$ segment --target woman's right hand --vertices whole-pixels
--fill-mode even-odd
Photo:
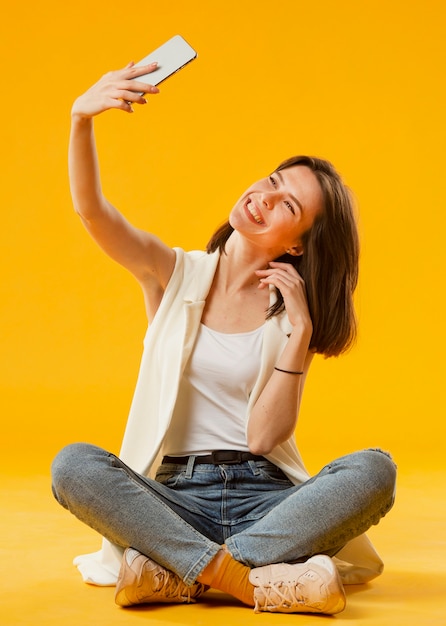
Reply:
[[[133,111],[132,104],[145,104],[146,100],[141,94],[159,94],[159,89],[155,86],[136,80],[140,76],[153,72],[158,67],[156,63],[144,66],[135,66],[132,61],[123,69],[109,72],[83,94],[76,99],[72,108],[72,115],[81,118],[91,118],[109,109],[116,109],[131,113]]]

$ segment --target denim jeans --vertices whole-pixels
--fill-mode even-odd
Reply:
[[[396,472],[395,465],[387,453],[374,449],[361,451],[342,457],[327,465],[316,475],[300,485],[293,485],[282,471],[268,461],[250,461],[234,464],[195,464],[195,457],[190,457],[187,465],[162,464],[154,480],[137,474],[114,455],[92,445],[80,443],[66,446],[52,462],[53,492],[59,503],[110,541],[122,547],[131,546],[177,574],[190,586],[224,543],[235,559],[251,567],[281,562],[299,562],[319,553],[334,555],[350,540],[364,532],[388,512],[393,504]]]

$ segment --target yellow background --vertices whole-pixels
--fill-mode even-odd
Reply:
[[[112,110],[96,121],[104,190],[109,198],[138,226],[155,231],[171,245],[200,249],[246,187],[291,154],[311,153],[333,160],[358,199],[362,245],[361,278],[357,299],[361,335],[354,351],[338,360],[317,358],[307,383],[298,438],[308,464],[364,446],[377,445],[391,449],[399,463],[442,463],[445,432],[445,335],[444,331],[445,241],[445,9],[442,0],[319,1],[203,0],[122,3],[115,0],[61,2],[31,0],[9,4],[0,21],[1,69],[1,173],[0,318],[2,357],[0,367],[0,401],[2,460],[17,470],[32,463],[45,471],[58,448],[71,441],[84,440],[118,451],[138,369],[145,324],[141,295],[135,280],[101,253],[88,238],[72,210],[67,181],[66,153],[72,100],[105,72],[138,60],[175,33],[180,33],[198,50],[199,58],[162,86],[161,94],[130,116]]]

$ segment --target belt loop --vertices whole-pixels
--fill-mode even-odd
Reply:
[[[257,461],[252,460],[248,460],[248,464],[252,473],[254,476],[258,476],[260,473],[260,469],[257,467],[256,462]]]
[[[192,455],[188,457],[188,458],[185,475],[185,479],[186,478],[190,479],[192,476],[195,463],[196,456]]]

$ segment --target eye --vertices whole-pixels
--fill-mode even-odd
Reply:
[[[293,215],[295,215],[295,211],[294,208],[290,202],[286,201],[284,201],[285,206],[291,211]]]
[[[269,177],[269,181],[273,187],[277,187],[277,182],[272,175],[270,176]]]

